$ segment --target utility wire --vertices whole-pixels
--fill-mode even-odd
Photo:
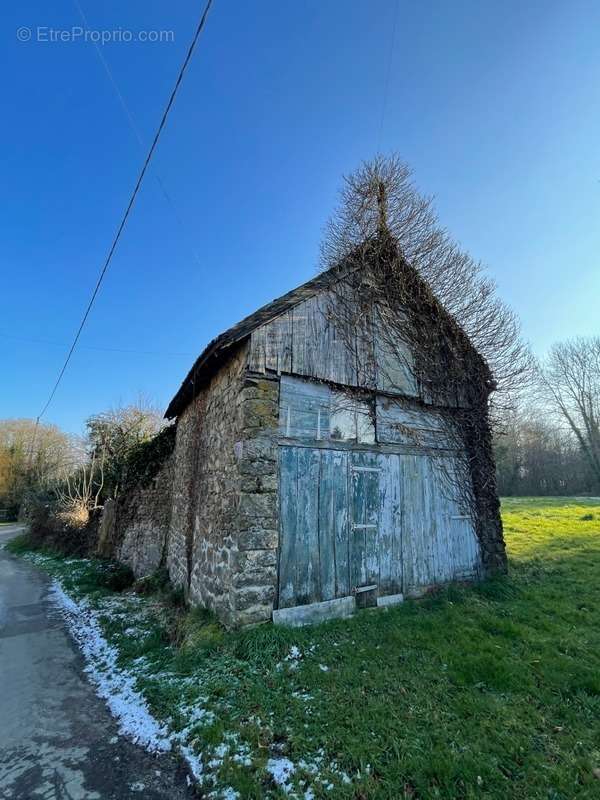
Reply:
[[[160,351],[131,349],[107,347],[102,347],[90,345],[80,345],[78,349],[83,350],[129,354],[165,357],[190,357],[196,355],[192,352]],[[17,336],[0,331],[0,339],[7,339],[19,342],[45,345],[48,346],[65,347],[66,343],[37,338]]]
[[[146,146],[135,119],[122,93],[111,69],[96,39],[92,37],[92,43],[99,60],[116,95],[131,129],[140,147],[141,153],[145,152]],[[173,200],[160,175],[154,169],[154,176],[164,197],[171,209],[175,218],[186,237],[193,241],[189,231],[187,230],[182,217],[178,212]],[[81,18],[85,29],[90,30],[88,21],[79,0],[73,0],[74,5]],[[194,246],[190,248],[197,266],[202,267],[201,260]]]
[[[201,16],[192,40],[161,119],[157,130],[130,198],[98,278],[94,289],[66,358],[46,403],[36,420],[36,427],[51,403],[64,375],[89,315],[103,280],[124,229],[161,134],[165,126],[168,116],[200,35],[204,27],[207,16],[213,1],[208,0]]]

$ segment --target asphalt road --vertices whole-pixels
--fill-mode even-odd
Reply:
[[[83,659],[72,642],[59,615],[46,598],[49,581],[41,571],[0,549],[0,799],[7,800],[170,800],[195,796],[186,781],[185,770],[170,756],[153,756],[117,734],[116,723],[83,674]],[[15,535],[17,528],[0,526],[0,544]]]

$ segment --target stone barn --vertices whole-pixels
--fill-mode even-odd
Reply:
[[[453,358],[458,340],[466,367],[457,373],[450,370],[446,386],[434,393],[422,363],[400,335],[397,351],[384,344],[377,310],[350,334],[334,311],[342,300],[353,304],[353,295],[345,290],[352,275],[352,266],[331,269],[263,307],[213,340],[196,360],[164,415],[177,423],[173,452],[151,486],[138,491],[120,525],[118,554],[139,576],[166,564],[173,584],[183,587],[190,603],[211,609],[228,627],[273,620],[292,623],[350,613],[357,606],[388,605],[452,581],[471,581],[505,569],[505,554],[496,493],[486,401],[494,385],[486,365],[412,268],[402,264],[416,295],[406,319],[426,303],[435,341]]]

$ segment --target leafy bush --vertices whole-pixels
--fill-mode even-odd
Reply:
[[[123,472],[125,486],[135,485],[147,486],[159,471],[173,451],[175,445],[176,427],[172,425],[164,428],[151,439],[135,444],[128,453],[124,462]]]

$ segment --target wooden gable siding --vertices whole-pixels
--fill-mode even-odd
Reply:
[[[339,300],[332,292],[322,291],[253,331],[249,351],[249,369],[260,374],[267,372],[298,375],[348,386],[369,388],[418,397],[417,381],[411,367],[412,358],[407,348],[399,344],[392,353],[384,338],[371,332],[378,327],[367,321],[354,332],[352,341],[340,333],[334,309]]]

